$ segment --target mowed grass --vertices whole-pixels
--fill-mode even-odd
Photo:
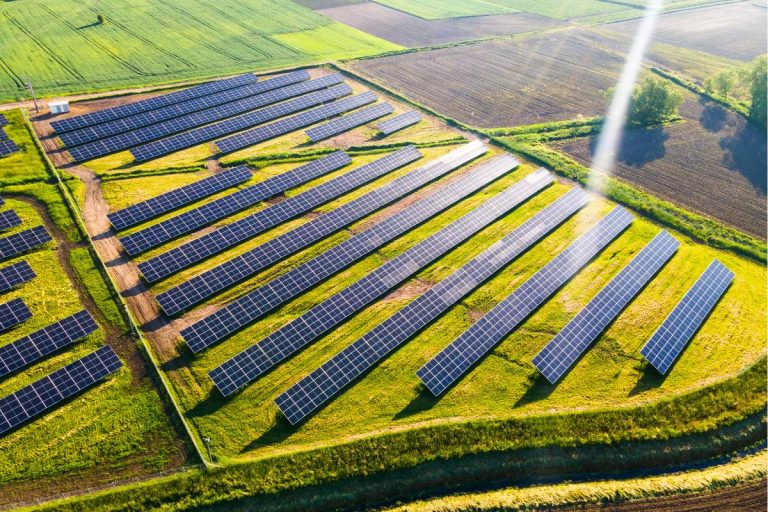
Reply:
[[[5,47],[3,53],[3,71],[0,75],[0,100],[6,101],[18,98],[18,87],[29,79],[40,96],[166,83],[187,79],[204,78],[233,73],[369,55],[395,50],[398,46],[333,21],[289,0],[244,0],[204,1],[132,0],[128,2],[104,0],[97,5],[69,0],[57,2],[39,0],[28,3],[5,3],[0,9],[4,21],[0,26],[0,39],[15,42]],[[97,12],[106,16],[107,22],[101,25],[96,22]]]
[[[8,137],[19,146],[20,151],[0,159],[0,186],[5,185],[24,183],[43,180],[48,177],[48,173],[39,155],[31,134],[24,120],[23,115],[19,109],[2,112],[9,124],[3,128]]]

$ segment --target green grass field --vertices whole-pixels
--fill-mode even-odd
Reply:
[[[18,98],[18,88],[28,79],[41,96],[160,84],[248,71],[370,55],[397,49],[395,45],[335,22],[289,0],[257,0],[191,1],[171,2],[167,0],[100,0],[97,10],[108,18],[104,25],[96,23],[97,8],[94,2],[36,0],[31,2],[5,2],[0,8],[0,39],[14,42],[0,50],[0,102]]]

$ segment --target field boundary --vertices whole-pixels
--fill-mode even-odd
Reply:
[[[707,98],[752,122],[748,106],[745,104],[731,99],[727,99],[717,94],[711,93],[693,82],[670,71],[656,66],[650,68],[651,72],[676,84],[696,94]]]

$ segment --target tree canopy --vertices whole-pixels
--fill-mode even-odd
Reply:
[[[684,99],[671,83],[665,80],[648,76],[636,87],[633,94],[628,114],[628,120],[629,124],[647,125],[660,123],[678,115],[678,108]]]

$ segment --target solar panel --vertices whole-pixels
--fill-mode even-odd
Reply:
[[[110,121],[116,119],[167,106],[176,103],[256,82],[258,78],[252,74],[245,74],[233,78],[211,82],[179,91],[162,95],[128,104],[97,111],[86,114],[52,122],[52,126],[59,134],[68,131]]]
[[[154,282],[177,271],[236,245],[285,221],[353,190],[358,187],[422,157],[415,146],[408,146],[348,172],[290,198],[233,222],[140,264],[139,269],[149,282]]]
[[[180,311],[210,296],[276,262],[296,252],[405,195],[485,152],[485,147],[480,142],[476,144],[469,144],[442,157],[329,212],[322,215],[253,249],[189,280],[157,297],[158,301],[165,311]]]
[[[32,269],[26,261],[22,261],[0,269],[0,293],[6,292],[25,282],[35,279],[36,275]]]
[[[45,243],[51,240],[50,236],[43,226],[38,226],[15,234],[0,238],[0,259],[5,259],[20,254]]]
[[[348,287],[332,296],[209,373],[217,388],[225,395],[229,395],[305,347],[452,249],[551,183],[553,177],[544,169],[508,188],[459,219],[380,267]]]
[[[403,210],[328,250],[231,303],[225,307],[182,330],[181,335],[192,351],[197,352],[220,340],[285,302],[301,293],[399,236],[519,165],[513,157],[506,155],[494,159],[474,170],[466,176],[434,192]],[[542,179],[542,183],[549,180]]]
[[[5,204],[5,200],[0,197],[0,206],[6,205]]]
[[[77,341],[98,329],[97,325],[91,316],[85,309],[75,314],[4,346],[0,347],[0,379],[10,374],[41,359],[54,352]]]
[[[717,260],[713,261],[689,290],[641,350],[641,353],[651,365],[661,373],[666,374],[685,347],[713,309],[733,280],[734,276],[733,272]]]
[[[11,228],[20,225],[22,221],[14,210],[6,210],[0,213],[0,230],[10,229]]]
[[[619,314],[668,260],[681,244],[666,231],[662,231],[573,318],[533,359],[533,363],[549,382],[553,384],[562,377],[588,347]]]
[[[633,215],[618,205],[613,211],[530,278],[479,320],[447,347],[416,372],[418,376],[433,395],[438,396],[459,379],[482,357],[563,285],[628,226],[633,220]]]
[[[376,101],[376,95],[369,91],[350,98],[335,101],[326,105],[320,106],[294,116],[263,126],[234,135],[216,142],[218,149],[223,153],[228,153],[251,146],[270,139],[302,128],[345,112]]]
[[[302,70],[289,73],[261,82],[247,84],[208,95],[129,116],[63,133],[58,136],[67,147],[71,147],[132,130],[180,117],[184,115],[240,100],[272,90],[308,80],[310,76],[307,71]]]
[[[236,192],[200,206],[120,239],[122,244],[130,255],[135,255],[222,219],[286,190],[338,169],[351,163],[351,158],[341,150]]]
[[[5,157],[20,151],[20,148],[11,140],[0,140],[0,157]]]
[[[147,126],[81,145],[69,148],[70,154],[78,163],[136,146],[177,133],[196,128],[241,114],[310,92],[319,90],[344,81],[338,73],[321,78],[287,86],[232,102],[192,113],[163,122]],[[277,105],[263,111],[267,113],[279,112],[285,106]],[[250,115],[268,115],[260,111]]]
[[[30,318],[32,314],[22,299],[15,299],[0,305],[0,331],[4,331],[21,323]]]
[[[312,142],[316,142],[342,133],[389,114],[393,112],[394,108],[388,102],[383,102],[356,111],[307,130],[306,134]]]
[[[247,166],[240,166],[219,173],[162,194],[107,215],[113,227],[118,230],[133,226],[211,195],[249,180],[252,176]]]
[[[7,134],[1,128],[0,130],[0,140],[7,140],[9,139]]]
[[[445,279],[385,320],[277,398],[276,402],[287,419],[294,425],[319,408],[347,385],[367,371],[412,336],[423,329],[466,295],[538,241],[586,204],[590,197],[580,189],[574,189],[550,205],[493,245]],[[219,390],[227,396],[247,382],[239,372],[228,370],[233,377],[230,382],[221,378]]]
[[[389,135],[399,130],[417,123],[422,119],[421,115],[417,110],[412,110],[383,121],[377,124],[377,128],[385,135]]]
[[[213,124],[143,145],[132,149],[131,153],[138,162],[146,161],[190,147],[258,125],[346,96],[352,93],[352,89],[346,84],[339,84],[323,90],[319,90],[312,93]],[[337,79],[341,81],[340,77],[332,75],[322,79],[324,84]],[[312,84],[317,88],[322,84],[316,81],[310,81],[293,87]]]
[[[104,346],[88,355],[54,372],[8,396],[0,398],[0,436],[6,433],[82,391],[92,386],[104,378],[116,372],[123,365],[110,346]]]
[[[8,121],[3,114],[0,114],[0,127],[2,127],[8,125]]]

